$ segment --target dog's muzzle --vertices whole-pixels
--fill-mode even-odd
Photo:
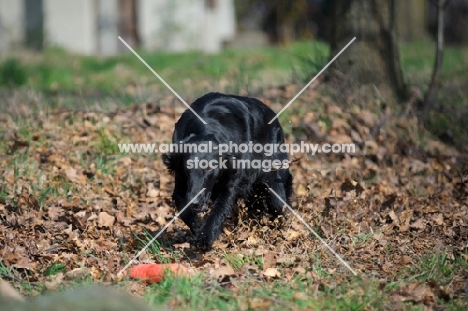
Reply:
[[[204,212],[208,209],[208,205],[206,204],[192,204],[192,208],[195,212],[199,213]]]

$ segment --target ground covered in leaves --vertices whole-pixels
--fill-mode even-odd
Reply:
[[[304,219],[357,273],[356,278],[290,212],[278,221],[271,221],[267,215],[254,215],[241,203],[211,252],[201,254],[192,245],[192,235],[182,221],[177,220],[155,244],[139,257],[138,262],[181,262],[192,268],[207,295],[218,296],[227,303],[223,306],[200,300],[190,301],[190,295],[155,287],[159,298],[149,298],[155,303],[182,309],[197,303],[208,308],[293,308],[398,309],[444,306],[451,309],[464,308],[466,296],[465,290],[468,264],[468,169],[466,157],[442,142],[432,139],[419,124],[410,102],[395,110],[381,102],[373,89],[363,89],[359,96],[348,96],[340,105],[327,95],[327,87],[318,83],[305,92],[280,118],[289,142],[332,143],[356,143],[356,154],[296,155],[291,165],[295,193],[292,206]],[[171,96],[156,99],[151,102],[134,104],[131,108],[106,111],[91,109],[34,109],[34,95],[23,96],[0,115],[4,128],[0,145],[0,270],[3,278],[9,280],[28,295],[59,288],[63,285],[83,278],[97,282],[118,282],[117,273],[175,213],[170,197],[173,187],[173,178],[164,167],[159,154],[124,154],[119,151],[118,143],[148,143],[169,142],[175,122],[185,107]],[[277,111],[299,91],[299,85],[265,89],[254,95]],[[149,289],[136,282],[129,282],[132,291],[142,295]]]

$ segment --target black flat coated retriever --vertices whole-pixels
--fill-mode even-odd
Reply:
[[[266,209],[274,216],[282,213],[284,204],[267,188],[272,188],[288,205],[292,192],[292,177],[289,171],[288,154],[271,147],[285,142],[282,128],[277,119],[271,124],[267,123],[276,115],[270,108],[257,99],[217,93],[209,93],[196,100],[190,107],[208,124],[204,124],[191,110],[186,110],[176,124],[172,140],[173,145],[184,146],[185,150],[179,148],[163,155],[163,160],[168,169],[175,174],[175,188],[172,197],[179,212],[205,187],[204,192],[182,213],[181,218],[196,236],[196,246],[202,250],[209,250],[221,232],[223,224],[230,214],[238,199],[243,199],[247,205],[261,203],[261,209]],[[204,223],[198,213],[207,209],[210,200],[212,205]],[[259,146],[268,152],[260,152]],[[210,145],[212,153],[206,150]],[[249,144],[251,149],[246,150]]]

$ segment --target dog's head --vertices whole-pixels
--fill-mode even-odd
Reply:
[[[194,135],[192,134],[183,141],[183,146],[184,150],[177,150],[180,152],[167,154],[163,155],[163,161],[170,171],[176,172],[176,179],[178,174],[184,174],[187,180],[187,188],[185,200],[185,205],[193,199],[190,207],[197,212],[202,212],[207,210],[209,202],[214,185],[218,182],[223,170],[228,167],[226,156],[219,156],[216,147],[218,143],[214,137],[203,135]],[[200,195],[199,192],[204,188],[205,189]]]

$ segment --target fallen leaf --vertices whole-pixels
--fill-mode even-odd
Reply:
[[[262,275],[263,275],[269,278],[273,278],[280,277],[281,275],[280,271],[278,269],[274,268],[268,268],[263,271],[262,270]]]
[[[411,224],[410,225],[411,228],[420,230],[420,231],[425,229],[426,225],[425,226],[425,221],[421,218],[418,219],[414,222]]]
[[[184,243],[176,244],[172,245],[176,248],[183,249],[189,249],[190,247],[190,243],[186,242]]]
[[[159,196],[159,189],[154,188],[154,187],[153,183],[148,183],[147,187],[148,189],[146,195],[149,198],[154,198]]]
[[[64,173],[67,179],[74,183],[83,184],[85,184],[87,179],[85,175],[81,174],[78,173],[77,170],[72,167],[67,167],[69,168],[64,169]]]
[[[66,272],[65,276],[69,279],[73,279],[71,280],[78,279],[83,279],[89,275],[90,275],[90,272],[88,268],[84,267],[79,267],[81,268],[76,268],[70,271]]]
[[[49,290],[53,290],[57,289],[59,285],[63,282],[64,275],[60,272],[52,277],[52,280],[44,282],[45,287]]]
[[[249,304],[250,308],[260,310],[267,310],[267,309],[271,304],[271,302],[265,299],[255,298],[251,298],[253,299],[249,299]]]
[[[287,239],[289,241],[296,240],[301,234],[298,232],[293,230],[289,230],[288,232]]]
[[[37,266],[37,262],[33,262],[31,261],[26,257],[22,257],[19,261],[12,265],[14,267],[18,269],[26,269],[31,271],[35,270]]]
[[[98,216],[98,223],[99,227],[111,227],[113,226],[115,221],[115,217],[110,215],[106,212],[100,212]]]
[[[216,269],[211,270],[210,273],[213,276],[218,279],[223,277],[226,276],[230,276],[235,274],[235,272],[233,268],[229,265],[225,265],[227,266],[222,266]]]

